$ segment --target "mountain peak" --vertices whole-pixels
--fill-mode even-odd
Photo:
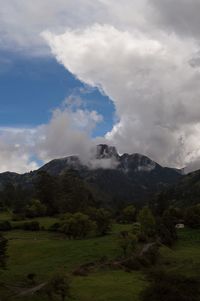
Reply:
[[[103,159],[114,158],[112,157],[117,158],[119,156],[115,147],[114,146],[110,146],[106,144],[99,144],[98,146],[97,144],[96,151],[96,159]]]
[[[0,191],[8,183],[12,183],[15,185],[21,185],[26,188],[32,188],[38,175],[38,171],[44,171],[54,177],[59,176],[72,169],[75,170],[77,175],[95,189],[101,194],[108,197],[109,200],[117,199],[116,200],[138,201],[149,197],[153,193],[160,191],[160,189],[168,185],[176,183],[182,176],[178,170],[171,168],[166,168],[161,166],[146,156],[136,153],[119,155],[115,147],[104,144],[99,144],[93,150],[91,161],[89,161],[87,166],[78,156],[71,156],[53,160],[43,166],[38,170],[23,175],[19,175],[11,173],[6,173],[0,174]]]

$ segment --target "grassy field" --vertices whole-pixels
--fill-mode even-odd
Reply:
[[[174,271],[181,274],[191,276],[196,276],[200,275],[200,230],[183,229],[178,232],[179,239],[175,246],[171,249],[164,247],[162,247],[160,251],[161,253],[161,264],[164,263],[166,269],[170,271]]]
[[[97,260],[103,257],[111,259],[122,254],[117,244],[117,235],[120,231],[130,229],[130,225],[114,225],[110,235],[103,237],[80,240],[67,240],[64,236],[45,231],[33,232],[15,230],[4,233],[9,240],[9,252],[8,269],[0,273],[0,281],[10,284],[20,285],[27,282],[26,276],[30,273],[35,273],[37,276],[36,280],[40,283],[46,281],[54,271],[63,268],[70,273],[82,264]],[[73,277],[72,282],[72,292],[73,300],[86,301],[94,300],[98,301],[117,300],[137,301],[141,291],[146,284],[145,277],[142,272],[135,272],[130,274],[122,271],[100,270],[93,273],[86,277]],[[46,227],[55,222],[55,219],[47,218],[40,218],[40,223]],[[35,296],[33,297],[28,297],[28,300],[35,301],[41,301],[46,299],[43,297]],[[27,300],[27,298],[17,298],[18,301]],[[15,296],[13,299],[10,297],[11,300],[15,300]]]
[[[7,212],[0,212],[0,221],[6,221],[4,220],[8,221],[11,221],[11,216],[12,218],[11,212],[10,214],[7,210]]]
[[[10,258],[8,264],[11,270],[4,272],[4,276],[15,279],[17,277],[18,279],[30,272],[36,273],[41,279],[53,270],[63,267],[68,271],[71,271],[79,265],[85,263],[101,258],[99,257],[107,256],[108,258],[112,258],[120,254],[120,250],[118,250],[115,240],[115,235],[112,235],[99,238],[93,238],[82,240],[69,240],[59,235],[46,232],[34,232],[12,231],[7,233],[7,237],[9,238],[9,252]]]
[[[73,278],[72,283],[72,296],[68,301],[106,301],[119,301],[117,300],[126,301],[139,301],[139,296],[142,290],[146,286],[146,282],[142,273],[137,272],[130,274],[120,271],[104,271],[102,272],[95,273],[86,277],[77,277]],[[38,295],[38,296],[27,297],[8,300],[16,300],[25,301],[29,300],[34,301],[48,301],[47,297]],[[56,301],[61,299],[52,299]]]
[[[80,265],[86,263],[100,259],[101,257],[114,258],[121,254],[117,242],[117,234],[122,230],[130,229],[131,225],[114,225],[113,229],[111,234],[103,237],[71,241],[60,235],[44,231],[35,232],[15,231],[4,233],[9,240],[9,254],[8,269],[0,272],[0,281],[6,283],[11,287],[15,285],[20,287],[21,283],[25,287],[28,273],[34,273],[37,275],[36,279],[38,283],[44,282],[56,270],[64,268],[69,274]],[[72,276],[72,300],[83,301],[139,301],[140,292],[148,285],[144,272],[140,271],[136,271],[129,273],[119,270],[97,270],[85,277]],[[171,249],[164,247],[161,248],[161,256],[158,264],[169,270],[190,275],[197,275],[200,271],[200,231],[190,230],[184,229],[179,232],[179,240],[175,246]],[[45,297],[38,296],[19,298],[10,298],[7,300],[17,300],[22,301],[26,300],[35,301],[46,301]],[[53,218],[42,218],[38,220],[44,227],[48,227],[57,220]],[[2,296],[5,290],[2,288],[0,294]]]
[[[57,222],[58,222],[58,218],[54,217],[38,217],[40,218],[28,219],[28,221],[37,221],[39,222],[41,227],[45,227],[43,228],[47,229],[53,224]],[[12,215],[8,212],[0,212],[0,221],[7,221],[11,222],[12,225],[16,225],[17,224],[22,222],[20,221],[12,221]]]

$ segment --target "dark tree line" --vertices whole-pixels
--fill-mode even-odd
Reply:
[[[96,207],[97,205],[93,192],[89,186],[79,177],[73,172],[67,172],[62,175],[54,177],[43,171],[40,171],[34,181],[33,185],[29,187],[24,186],[23,188],[19,185],[15,185],[8,183],[0,193],[0,204],[2,208],[10,209],[14,214],[29,217],[43,216],[48,215],[48,216],[66,212],[74,213],[78,211],[84,212],[89,207]]]
[[[67,172],[63,175],[56,177],[51,176],[45,172],[40,172],[35,183],[35,196],[42,204],[46,206],[48,215],[53,215],[56,213],[60,213],[69,212],[74,213],[78,211],[84,212],[87,208],[92,206],[96,206],[96,202],[90,187],[74,172]]]

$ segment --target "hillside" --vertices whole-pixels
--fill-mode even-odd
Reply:
[[[99,194],[108,201],[117,203],[123,201],[136,203],[146,199],[153,194],[168,186],[177,182],[182,176],[181,171],[176,169],[164,167],[161,166],[144,155],[138,154],[127,154],[119,155],[116,149],[107,145],[98,145],[95,153],[93,157],[87,165],[82,163],[80,159],[76,156],[71,156],[64,158],[53,160],[43,166],[38,170],[21,175],[14,173],[8,172],[0,174],[0,187],[4,187],[7,183],[11,183],[15,185],[20,185],[23,187],[31,187],[39,172],[43,171],[52,176],[56,176],[61,175],[67,171],[72,170],[76,171],[76,174],[85,181]]]
[[[169,206],[172,205],[179,207],[185,207],[192,206],[198,204],[199,204],[200,198],[199,199],[200,193],[200,170],[191,173],[183,177],[175,184],[162,190],[162,191],[153,197],[152,201],[153,205],[158,207],[160,208],[164,208]]]

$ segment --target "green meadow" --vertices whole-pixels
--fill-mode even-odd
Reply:
[[[39,295],[31,295],[23,297],[17,297],[18,293],[28,287],[27,282],[27,275],[31,273],[36,274],[36,281],[38,284],[43,283],[57,270],[63,269],[71,275],[71,300],[84,301],[139,301],[141,292],[148,284],[145,270],[135,271],[129,273],[121,270],[108,268],[104,269],[99,268],[93,271],[87,276],[75,276],[71,273],[82,264],[99,260],[101,258],[114,259],[121,255],[121,251],[118,246],[117,241],[117,235],[120,231],[130,229],[131,225],[121,225],[115,224],[110,234],[103,237],[98,237],[81,240],[68,240],[62,235],[46,231],[31,232],[30,231],[13,230],[3,234],[9,239],[9,244],[8,253],[9,257],[7,269],[0,271],[1,295],[2,300],[15,300],[46,301],[46,297]],[[179,231],[179,239],[175,246],[171,249],[163,246],[160,250],[159,266],[170,271],[175,271],[181,274],[196,275],[200,272],[200,231],[184,229]],[[37,219],[42,226],[47,228],[57,220],[54,218],[41,218]]]
[[[160,264],[164,265],[167,270],[190,277],[191,276],[200,276],[200,230],[183,229],[178,232],[179,238],[175,246],[171,249],[164,247],[160,249],[161,258],[160,260]]]

